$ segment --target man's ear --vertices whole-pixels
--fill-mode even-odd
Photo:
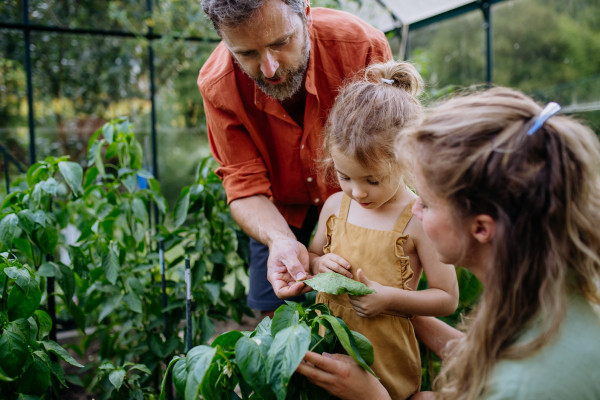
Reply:
[[[485,214],[481,214],[474,217],[471,224],[471,234],[478,242],[483,244],[488,243],[495,237],[496,231],[496,221],[490,216]]]
[[[313,21],[312,17],[310,4],[310,0],[306,0],[306,11],[305,9],[306,16],[306,20],[307,28],[310,28],[312,25]]]

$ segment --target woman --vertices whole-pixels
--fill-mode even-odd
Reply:
[[[569,118],[553,115],[557,110],[542,110],[533,100],[513,90],[498,88],[480,94],[453,99],[435,110],[410,136],[415,152],[415,173],[419,198],[412,211],[421,220],[441,262],[464,266],[475,274],[485,287],[480,304],[467,320],[462,333],[431,317],[415,317],[413,322],[418,338],[445,361],[435,384],[436,393],[418,393],[412,399],[600,399],[600,321],[591,304],[600,305],[600,146],[593,132]],[[336,396],[346,399],[390,399],[378,381],[344,356],[308,354],[297,370]]]

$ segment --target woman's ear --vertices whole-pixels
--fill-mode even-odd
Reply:
[[[494,238],[496,231],[496,221],[490,216],[485,214],[481,214],[474,217],[471,224],[471,233],[475,240],[482,244],[490,242]]]

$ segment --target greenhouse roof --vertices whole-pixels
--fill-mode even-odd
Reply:
[[[422,0],[418,1],[410,0],[362,0],[362,8],[356,0],[341,0],[342,8],[343,9],[359,17],[384,32],[388,32],[404,25],[408,25],[415,28],[478,9],[483,1],[471,0]],[[501,0],[488,0],[490,4],[499,2]]]

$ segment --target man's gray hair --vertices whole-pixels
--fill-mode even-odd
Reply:
[[[238,26],[251,20],[257,11],[268,0],[202,0],[202,6],[205,13],[211,21],[216,31],[220,34],[220,28]],[[307,0],[279,0],[292,8],[293,12],[297,13],[305,22],[306,18],[305,10],[307,5]]]

